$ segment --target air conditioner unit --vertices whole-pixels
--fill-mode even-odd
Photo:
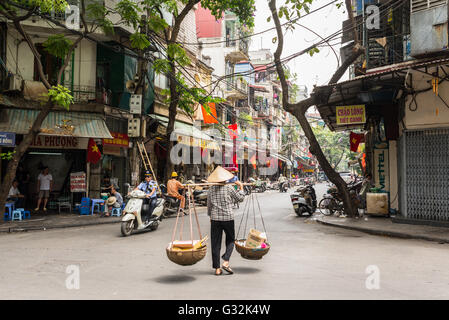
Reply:
[[[6,91],[21,91],[22,89],[22,78],[19,76],[14,74],[7,78],[7,84],[5,90]]]
[[[449,50],[448,45],[448,9],[447,0],[412,0],[411,3],[410,28],[410,55],[413,57],[420,57],[432,54],[436,54],[447,51]]]

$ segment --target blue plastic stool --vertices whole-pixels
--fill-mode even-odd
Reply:
[[[11,218],[11,221],[18,220],[22,221],[22,211],[20,210],[13,210]]]
[[[120,208],[113,208],[111,213],[111,217],[114,216],[120,217],[122,212],[122,209]]]
[[[15,209],[21,211],[22,215],[22,219],[30,219],[30,211],[26,211],[24,208],[17,208]]]
[[[9,211],[7,212],[5,212],[4,215],[4,221],[9,221],[11,218]]]
[[[30,211],[24,210],[22,212],[22,219],[29,219],[31,218],[30,213]]]
[[[5,202],[5,207],[8,208],[8,215],[10,221],[12,215],[12,211],[15,210],[15,203],[13,202],[7,202],[6,204]],[[6,213],[5,216],[6,218]]]

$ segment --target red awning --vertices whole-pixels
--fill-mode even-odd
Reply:
[[[259,65],[261,66],[256,66],[254,69],[254,71],[258,72],[265,71],[267,67],[266,65]]]
[[[268,92],[268,90],[263,86],[249,85],[249,87],[253,88],[257,91]]]

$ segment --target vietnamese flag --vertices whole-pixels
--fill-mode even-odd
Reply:
[[[233,124],[228,126],[229,132],[229,134],[232,139],[236,139],[238,137],[237,134],[237,124]]]
[[[208,109],[203,106],[201,106],[202,110],[203,120],[205,124],[217,124],[219,123],[217,119],[217,114],[216,110],[215,103],[208,103]]]
[[[251,157],[250,162],[253,166],[254,169],[256,169],[256,156],[255,154]]]
[[[353,152],[357,152],[358,147],[363,137],[364,137],[363,134],[355,134],[357,133],[350,132],[350,150]]]
[[[92,162],[90,163],[96,164],[101,158],[101,154],[97,145],[93,139],[91,137],[89,140],[87,154],[87,162]]]

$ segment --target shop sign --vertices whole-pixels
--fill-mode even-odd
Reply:
[[[71,173],[70,176],[70,191],[73,192],[86,192],[86,173],[84,172],[79,172],[75,173]]]
[[[216,142],[214,141],[198,139],[193,137],[189,136],[178,135],[177,140],[178,143],[193,147],[199,147],[205,149],[210,149],[217,150],[219,149]]]
[[[5,132],[0,132],[0,146],[14,147],[15,145],[15,133]]]
[[[121,156],[121,148],[119,147],[108,145],[104,145],[103,148],[103,154],[118,156]]]
[[[67,136],[61,136],[41,135],[37,135],[30,146],[32,148],[36,148],[59,149],[87,149],[88,142],[88,138],[83,138]]]
[[[385,191],[389,191],[389,158],[388,149],[374,149],[374,175],[375,187]]]
[[[129,136],[126,134],[121,133],[111,132],[111,134],[113,137],[113,139],[103,139],[103,145],[107,145],[119,147],[123,147],[128,148],[129,146]]]
[[[366,122],[365,105],[352,105],[348,106],[336,106],[336,115],[337,125],[345,125],[358,124],[362,124]]]

